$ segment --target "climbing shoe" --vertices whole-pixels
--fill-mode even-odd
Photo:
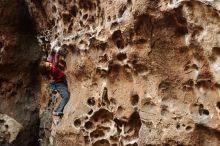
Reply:
[[[53,114],[55,116],[62,116],[63,114],[63,112],[58,112],[54,111]]]
[[[57,90],[52,90],[52,94],[57,94]]]

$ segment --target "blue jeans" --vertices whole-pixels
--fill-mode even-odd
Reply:
[[[49,87],[53,92],[53,90],[57,90],[62,98],[59,104],[55,109],[54,111],[57,112],[63,112],[63,110],[68,101],[70,97],[70,94],[69,94],[67,82],[65,77],[63,77],[61,81],[57,82],[55,82],[49,83]]]

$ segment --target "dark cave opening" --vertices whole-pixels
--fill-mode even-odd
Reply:
[[[10,143],[7,141],[0,142],[0,146],[39,146],[39,124],[40,126],[39,118],[38,95],[40,88],[40,84],[38,70],[38,64],[41,55],[36,36],[37,34],[35,22],[31,17],[28,10],[25,0],[9,0],[8,3],[0,3],[0,12],[1,16],[0,21],[0,28],[1,32],[0,36],[5,36],[0,39],[1,44],[6,48],[5,52],[1,56],[3,56],[0,65],[1,68],[0,73],[0,80],[5,81],[0,84],[0,91],[5,96],[1,98],[0,109],[0,113],[7,115],[13,118],[23,126],[22,130],[19,133],[14,141]],[[14,94],[8,93],[4,86],[10,88],[10,92]]]

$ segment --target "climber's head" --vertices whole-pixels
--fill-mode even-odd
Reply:
[[[48,62],[44,62],[40,63],[40,72],[42,75],[46,75],[52,68],[52,63]]]
[[[52,69],[52,63],[48,62],[45,62],[46,70],[49,71]]]

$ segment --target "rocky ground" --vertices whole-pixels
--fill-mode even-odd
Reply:
[[[20,142],[24,146],[34,145],[49,146],[152,146],[168,145],[177,146],[183,145],[188,146],[220,146],[220,100],[219,96],[220,80],[220,46],[219,41],[220,37],[219,18],[220,4],[219,0],[102,0],[55,0],[51,1],[47,0],[42,1],[34,0],[11,0],[10,4],[6,1],[0,1],[0,26],[1,30],[0,51],[0,81],[0,95],[3,100],[0,104],[0,118],[0,145],[12,145]],[[49,93],[45,80],[40,80],[36,70],[41,50],[42,40],[46,40],[55,48],[66,49],[68,53],[65,58],[67,79],[71,97],[64,111],[64,117],[52,117],[52,110],[60,98],[58,93]],[[2,117],[11,118],[17,130],[10,132],[10,125]],[[20,139],[28,139],[29,143]],[[30,130],[31,125],[34,129]]]

